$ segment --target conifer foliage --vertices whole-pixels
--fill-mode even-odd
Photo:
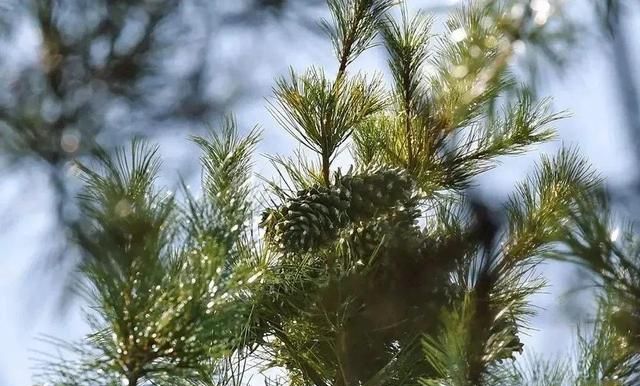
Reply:
[[[194,138],[203,152],[203,196],[197,199],[185,188],[184,203],[160,193],[154,182],[160,165],[155,150],[139,142],[113,156],[98,152],[96,164],[78,166],[86,186],[81,198],[84,223],[77,233],[86,256],[79,268],[95,333],[79,344],[67,345],[72,359],[47,363],[44,376],[59,385],[238,384],[247,379],[250,364],[277,369],[284,384],[324,386],[387,385],[502,385],[525,380],[527,373],[511,366],[513,358],[525,349],[519,339],[533,311],[528,299],[545,285],[534,269],[544,253],[551,253],[563,241],[580,255],[588,255],[572,224],[584,232],[594,230],[586,220],[590,207],[581,200],[596,191],[600,180],[576,151],[562,148],[556,155],[543,157],[530,177],[518,185],[505,205],[502,221],[466,191],[473,178],[497,165],[502,156],[518,154],[554,136],[552,122],[561,117],[523,92],[514,101],[503,96],[515,83],[506,68],[522,21],[492,3],[467,5],[450,17],[443,35],[431,33],[432,20],[422,12],[412,16],[403,6],[397,18],[391,0],[328,0],[332,19],[323,23],[335,49],[338,70],[335,76],[317,67],[301,73],[294,71],[277,81],[270,110],[282,127],[310,151],[293,158],[271,155],[277,178],[265,178],[269,193],[261,206],[251,204],[251,155],[259,137],[254,130],[243,138],[231,119],[211,138]],[[356,57],[376,44],[382,44],[387,52],[392,83],[351,70]],[[354,166],[346,172],[334,165],[337,153],[346,148],[352,152]],[[633,312],[622,309],[620,319],[636,318]],[[588,261],[600,269],[603,263],[595,258]],[[260,217],[259,230],[251,225]]]

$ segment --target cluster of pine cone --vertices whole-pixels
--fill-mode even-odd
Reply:
[[[265,229],[267,240],[283,252],[296,253],[313,250],[337,239],[340,231],[357,222],[367,220],[402,209],[411,199],[413,192],[413,184],[405,171],[397,168],[381,168],[377,167],[364,170],[358,173],[336,174],[334,183],[330,186],[315,186],[299,191],[297,195],[281,206],[264,212],[261,225]]]

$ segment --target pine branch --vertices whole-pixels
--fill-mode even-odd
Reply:
[[[401,21],[397,22],[389,16],[386,17],[381,29],[387,51],[390,57],[389,64],[395,83],[395,92],[402,106],[405,131],[405,137],[407,153],[407,168],[411,171],[414,167],[414,151],[412,123],[419,113],[417,109],[421,107],[414,99],[423,98],[424,88],[424,76],[423,67],[428,59],[428,45],[432,20],[420,12],[409,20],[408,12],[406,6],[402,6]]]
[[[529,177],[527,181],[518,185],[516,195],[512,196],[506,206],[509,222],[509,238],[504,248],[504,253],[512,259],[518,260],[541,253],[548,247],[549,243],[560,240],[562,226],[562,222],[567,220],[579,197],[586,194],[592,193],[599,183],[599,179],[585,160],[578,156],[576,150],[561,149],[554,158],[543,156],[539,165],[533,176]]]
[[[513,359],[513,352],[522,352],[522,345],[517,336],[518,329],[522,327],[528,312],[526,298],[540,289],[541,283],[522,281],[516,285],[510,283],[509,290],[515,289],[515,293],[506,293],[491,281],[500,276],[498,269],[492,272],[487,270],[474,282],[474,288],[464,293],[463,297],[442,315],[441,330],[436,337],[426,336],[423,341],[424,355],[436,374],[432,377],[423,379],[421,383],[427,386],[444,385],[458,386],[477,385],[494,385],[490,380],[497,366],[507,359]]]
[[[529,96],[523,95],[519,101],[512,106],[507,106],[504,110],[502,119],[486,123],[478,123],[460,131],[460,139],[452,145],[453,149],[444,152],[440,160],[434,165],[429,165],[425,174],[431,176],[431,184],[436,186],[433,189],[465,189],[472,178],[495,167],[498,163],[501,156],[521,154],[533,145],[550,140],[554,136],[554,132],[549,125],[561,118],[562,114],[550,113],[547,102],[534,103]]]
[[[511,87],[512,81],[506,71],[508,59],[511,55],[511,45],[497,22],[500,14],[491,7],[474,4],[462,8],[447,21],[447,36],[440,39],[439,55],[435,59],[436,73],[432,77],[431,84],[437,109],[435,115],[443,130],[450,130],[468,125],[488,110],[488,106],[503,91]]]
[[[443,234],[459,234],[460,243],[469,245],[452,268],[452,279],[456,288],[452,306],[443,311],[441,330],[426,337],[424,343],[425,355],[435,371],[434,376],[423,379],[424,385],[493,385],[492,377],[503,361],[514,358],[514,352],[522,353],[522,346],[518,337],[519,331],[526,326],[533,310],[527,299],[543,287],[544,283],[535,272],[536,260],[514,260],[502,255],[500,250],[493,250],[494,238],[499,227],[494,223],[481,205],[472,203],[470,213],[461,212],[459,204],[454,202],[439,209],[438,222],[446,227]]]
[[[119,282],[127,280],[135,271],[137,262],[133,258],[147,259],[141,263],[150,267],[158,267],[158,256],[165,252],[170,244],[173,236],[173,230],[167,225],[172,223],[175,206],[172,197],[163,197],[153,186],[160,164],[157,154],[157,148],[151,148],[139,140],[133,140],[128,154],[122,149],[117,150],[114,157],[109,156],[104,150],[97,150],[98,172],[82,164],[77,164],[86,187],[79,196],[82,211],[86,222],[80,223],[77,233],[80,245],[87,253],[87,258],[81,270],[91,273],[111,275],[115,291]]]
[[[374,116],[355,129],[355,155],[362,158],[364,162],[380,161],[410,170],[427,195],[445,189],[464,190],[472,177],[494,166],[496,157],[508,154],[518,154],[531,145],[550,139],[552,135],[549,125],[562,115],[549,113],[546,102],[535,104],[527,94],[521,95],[517,104],[505,106],[502,119],[494,120],[485,119],[485,113],[492,111],[496,100],[511,84],[506,72],[506,62],[501,62],[510,56],[509,31],[502,24],[501,14],[494,8],[474,5],[464,9],[449,20],[448,29],[452,42],[440,41],[440,53],[433,60],[438,72],[429,76],[420,70],[429,58],[427,52],[429,19],[419,15],[410,20],[404,12],[400,23],[387,20],[382,29],[390,59],[390,66],[394,77],[397,108]],[[483,79],[486,68],[495,68],[496,72],[488,79]],[[469,91],[479,87],[483,90],[477,95]],[[505,45],[506,53],[502,52],[500,44]]]
[[[580,197],[567,222],[563,225],[561,241],[567,250],[552,255],[561,259],[575,262],[595,275],[596,282],[600,288],[600,307],[592,341],[583,340],[582,354],[586,362],[594,364],[579,369],[585,385],[592,379],[618,379],[621,385],[631,385],[639,382],[640,366],[640,299],[640,245],[633,224],[622,225],[613,217],[606,191],[602,189],[593,194]],[[588,350],[592,345],[593,351]]]
[[[186,204],[183,212],[187,234],[197,240],[204,236],[216,235],[220,240],[226,244],[229,251],[233,248],[233,244],[246,229],[251,220],[252,211],[252,202],[251,197],[252,156],[259,139],[260,134],[255,128],[243,137],[239,135],[235,118],[226,118],[219,132],[211,133],[210,137],[193,137],[192,139],[202,150],[201,162],[203,167],[202,182],[202,189],[205,196],[200,200],[196,200],[186,188]]]
[[[327,0],[332,16],[332,23],[324,21],[320,24],[329,36],[333,44],[335,52],[339,60],[339,65],[337,78],[338,82],[345,73],[347,66],[364,51],[371,47],[377,32],[378,24],[382,17],[394,4],[394,0]]]
[[[377,25],[382,16],[393,4],[393,0],[328,0],[328,4],[332,14],[333,24],[323,20],[321,25],[331,38],[336,53],[339,59],[339,66],[335,81],[331,87],[332,99],[340,96],[342,84],[346,76],[346,67],[358,56],[371,46],[377,31]],[[332,141],[328,140],[321,152],[322,172],[325,184],[328,186],[330,182],[330,167],[334,153],[339,143],[333,149],[331,145]],[[322,123],[321,132],[323,136],[330,137],[335,128],[333,126],[341,123],[333,120],[335,106],[324,106],[327,110],[324,117],[321,117]],[[340,141],[344,141],[354,127],[348,127],[349,133],[344,132],[345,136]]]
[[[621,331],[617,331],[612,319],[612,309],[606,310],[610,306],[601,300],[594,324],[589,333],[579,328],[577,332],[578,337],[577,346],[577,360],[574,378],[574,384],[578,386],[605,385],[611,384],[623,386],[635,384],[640,379],[637,374],[638,368],[638,357],[633,364],[633,352],[628,349],[626,338]]]
[[[462,163],[473,162],[483,163],[482,161],[501,156],[519,154],[527,150],[531,145],[546,142],[553,138],[555,132],[548,126],[559,119],[563,118],[563,114],[549,113],[549,100],[536,103],[527,95],[521,95],[518,101],[512,106],[508,106],[504,109],[503,118],[488,124],[475,133],[471,131],[467,140],[461,147],[466,150],[461,155]],[[477,167],[481,170],[486,170],[481,167]]]
[[[380,77],[376,77],[369,81],[365,76],[357,76],[351,79],[339,78],[333,83],[327,80],[322,70],[312,69],[301,75],[297,75],[292,70],[289,79],[280,78],[275,89],[276,102],[270,106],[271,113],[281,126],[303,145],[321,156],[323,177],[326,185],[330,184],[329,167],[338,149],[349,137],[353,129],[368,117],[383,109],[386,103],[383,96]]]
[[[54,363],[50,366],[61,378],[67,378],[92,366],[106,375],[98,384],[107,384],[109,379],[121,378],[133,384],[164,377],[190,379],[199,376],[203,362],[212,358],[220,358],[233,347],[239,344],[238,338],[249,302],[244,301],[243,294],[251,290],[263,267],[239,261],[229,269],[224,269],[228,250],[222,241],[214,236],[193,235],[199,242],[181,245],[175,222],[177,211],[173,198],[161,195],[154,185],[159,165],[156,148],[134,140],[129,153],[120,148],[113,157],[102,151],[97,154],[98,165],[95,169],[85,165],[79,165],[86,186],[80,195],[82,216],[77,233],[86,256],[79,268],[84,277],[85,294],[90,305],[98,314],[92,325],[95,333],[77,347],[83,355],[79,363],[63,368]],[[221,164],[229,180],[215,185],[225,187],[234,182],[232,177],[246,174],[248,165],[238,160],[240,166],[236,168]],[[221,142],[217,145],[226,144],[233,148],[233,142]]]
[[[471,319],[469,300],[465,299],[462,303],[456,305],[454,310],[444,313],[441,320],[444,327],[442,331],[437,338],[426,336],[423,340],[423,348],[425,356],[427,360],[433,368],[436,375],[434,377],[423,379],[420,383],[426,386],[437,386],[441,385],[454,386],[468,386],[466,373],[467,365],[466,361],[467,355],[465,351],[469,337],[469,326]]]
[[[637,305],[640,309],[640,251],[638,238],[635,231],[634,224],[622,224],[613,217],[607,193],[603,188],[591,195],[578,197],[577,204],[571,212],[567,222],[563,224],[561,241],[569,249],[564,253],[557,253],[552,256],[572,261],[596,274],[606,288],[614,292],[628,303]]]
[[[408,163],[405,136],[402,135],[402,120],[394,112],[386,112],[373,115],[355,127],[352,138],[354,145],[352,151],[358,165],[367,165],[386,164],[407,169]]]

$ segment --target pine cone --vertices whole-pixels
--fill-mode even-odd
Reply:
[[[384,212],[408,201],[411,197],[413,185],[410,179],[404,171],[396,168],[388,169],[374,168],[365,171],[356,175],[348,174],[344,176],[336,175],[336,180],[335,184],[341,194],[341,197],[349,200],[349,217],[354,221],[370,219],[377,213]]]
[[[417,223],[419,212],[414,205],[405,205],[405,206],[377,217],[369,221],[361,221],[357,222],[343,232],[344,236],[341,239],[342,244],[349,250],[351,255],[361,259],[367,259],[379,254],[386,255],[406,249],[409,245],[413,245],[418,249],[421,235]]]
[[[295,253],[302,251],[310,251],[337,239],[339,231],[358,221],[365,221],[396,208],[401,208],[412,196],[412,184],[408,176],[401,169],[386,169],[376,168],[365,170],[357,174],[349,173],[343,176],[337,172],[334,185],[330,187],[316,186],[298,192],[296,196],[278,208],[265,211],[261,225],[266,231],[266,239],[280,251]]]

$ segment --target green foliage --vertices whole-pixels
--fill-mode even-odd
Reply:
[[[199,200],[195,199],[187,188],[186,195],[186,204],[182,211],[184,214],[183,227],[187,237],[198,243],[202,237],[211,237],[215,235],[219,242],[223,243],[226,249],[228,263],[232,263],[237,253],[238,241],[243,233],[247,231],[247,227],[253,213],[251,198],[253,191],[250,185],[251,169],[252,165],[251,156],[259,139],[259,133],[255,128],[244,137],[239,136],[238,130],[234,119],[228,118],[224,122],[218,133],[212,133],[209,138],[195,136],[193,140],[202,150],[201,162],[203,167],[201,186],[204,196]]]
[[[596,379],[603,382],[608,379],[614,379],[621,385],[635,385],[640,379],[640,260],[638,237],[632,224],[622,225],[613,216],[606,190],[602,189],[595,194],[582,196],[563,227],[561,241],[567,249],[553,255],[558,258],[573,261],[592,273],[601,290],[599,294],[600,310],[594,330],[592,342],[587,342],[582,352],[585,359],[582,371],[588,379]]]
[[[382,28],[394,82],[392,96],[393,104],[383,112],[366,120],[354,130],[354,154],[361,163],[382,162],[405,168],[413,174],[420,187],[427,192],[465,188],[474,176],[494,166],[496,156],[521,153],[530,146],[550,139],[553,135],[550,125],[562,115],[550,113],[547,103],[535,103],[526,93],[522,93],[515,104],[505,106],[500,117],[487,121],[486,114],[493,113],[500,94],[512,85],[505,67],[512,54],[507,25],[503,25],[502,14],[490,7],[483,8],[470,6],[453,15],[447,24],[446,37],[439,38],[436,52],[428,56],[431,20],[424,13],[409,18],[404,10],[400,22],[388,18]],[[428,73],[423,68],[428,65],[436,69]]]
[[[350,203],[330,191],[337,185],[326,182],[324,189],[306,180],[291,161],[284,166],[293,186],[303,187],[297,195],[274,192],[283,203],[265,211],[263,217],[267,246],[283,254],[283,262],[276,279],[265,290],[275,299],[257,323],[269,325],[275,339],[271,344],[275,363],[289,370],[293,384],[304,384],[310,379],[315,385],[387,384],[410,384],[421,380],[437,384],[456,378],[453,384],[478,384],[489,380],[495,366],[523,349],[517,335],[533,312],[526,299],[544,284],[534,273],[538,254],[559,240],[562,221],[568,217],[576,197],[589,192],[599,181],[574,151],[563,150],[553,159],[544,158],[536,174],[519,188],[517,195],[505,206],[509,221],[503,233],[480,212],[466,209],[465,189],[473,177],[497,165],[497,157],[524,152],[528,147],[554,137],[550,125],[561,116],[550,112],[547,103],[536,103],[524,92],[514,104],[506,104],[498,118],[492,114],[502,92],[512,85],[505,68],[512,53],[511,26],[494,7],[466,7],[446,24],[453,41],[441,39],[433,58],[428,53],[430,19],[421,13],[410,19],[405,9],[399,22],[387,16],[380,25],[394,83],[388,93],[390,102],[352,122],[353,153],[357,167],[387,166],[406,171],[418,188],[405,217],[393,209],[387,215],[354,219]],[[276,97],[284,114],[296,106],[298,130],[292,131],[290,121],[282,125],[303,144],[321,155],[322,175],[327,176],[330,163],[324,162],[325,154],[335,154],[338,141],[321,141],[317,121],[325,100],[284,100],[277,89]],[[420,352],[420,337],[426,333],[426,360]],[[338,144],[346,143],[351,131],[343,130]],[[428,221],[422,231],[415,225],[422,216]],[[443,313],[445,322],[440,324],[434,316]],[[426,73],[426,65],[435,66],[436,72]],[[397,202],[382,195],[387,206]],[[374,208],[381,209],[385,206],[371,199]],[[346,75],[340,65],[338,79]],[[336,89],[327,85],[319,89]]]
[[[554,159],[543,157],[537,172],[524,183],[518,185],[516,195],[512,197],[507,205],[507,210],[509,221],[510,243],[506,246],[508,257],[519,259],[544,252],[542,247],[554,241],[559,241],[561,236],[562,222],[567,220],[571,211],[576,205],[576,193],[591,192],[597,185],[599,180],[586,161],[578,156],[575,150],[562,149]]]
[[[537,357],[528,356],[525,360],[518,363],[510,363],[493,368],[489,376],[489,384],[497,386],[517,386],[521,385],[538,386],[557,386],[572,385],[576,383],[570,383],[572,372],[568,361],[557,358],[549,360],[545,359],[541,356]]]
[[[388,9],[394,5],[394,0],[327,0],[331,12],[332,22],[323,21],[322,26],[329,36],[333,44],[335,52],[340,64],[339,73],[343,73],[348,65],[352,63],[359,55],[372,46],[375,37],[378,31],[378,24]]]
[[[86,314],[95,332],[84,342],[69,347],[70,354],[78,356],[77,361],[53,362],[44,369],[57,371],[58,384],[71,385],[127,383],[135,384],[143,379],[163,384],[172,384],[178,380],[200,379],[204,374],[205,364],[212,358],[221,358],[241,343],[249,305],[240,301],[262,271],[252,260],[237,261],[230,267],[227,261],[229,250],[224,240],[232,234],[238,235],[238,225],[224,214],[233,213],[238,217],[237,208],[221,200],[230,199],[231,195],[245,199],[248,191],[236,190],[228,192],[247,170],[247,157],[255,135],[241,141],[228,130],[224,136],[210,142],[198,139],[209,157],[224,154],[236,156],[221,167],[219,163],[212,164],[204,184],[214,196],[208,203],[212,205],[224,205],[216,228],[205,228],[219,233],[189,232],[186,242],[179,225],[181,214],[172,196],[160,193],[153,185],[160,165],[156,148],[150,148],[142,142],[134,141],[128,153],[121,149],[112,157],[101,151],[95,155],[99,164],[94,168],[82,164],[78,166],[86,187],[80,196],[83,221],[77,233],[86,257],[79,267],[83,292],[92,311]],[[212,223],[210,218],[205,222],[187,230],[202,229]],[[192,222],[199,219],[184,213]]]
[[[353,128],[369,116],[381,110],[385,106],[379,77],[369,82],[363,75],[349,80],[341,76],[332,84],[321,71],[313,69],[300,77],[291,71],[290,80],[281,79],[277,84],[275,92],[277,101],[272,110],[274,116],[279,123],[302,144],[321,155],[324,169],[325,183],[329,184],[327,172],[329,165],[339,148],[348,138]]]
[[[587,326],[577,328],[576,339],[571,357],[563,359],[558,358],[548,359],[541,357],[530,357],[523,363],[502,365],[492,369],[490,384],[500,386],[530,385],[535,386],[628,386],[638,384],[637,351],[629,347],[626,334],[622,334],[614,325],[612,318],[615,313],[611,299],[603,297],[598,304],[598,309],[594,320]]]

